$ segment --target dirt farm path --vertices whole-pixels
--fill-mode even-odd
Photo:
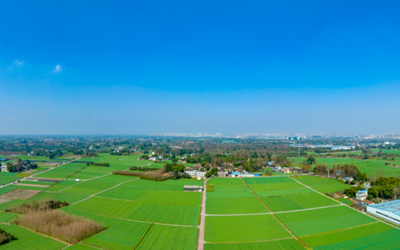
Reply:
[[[205,180],[203,185],[202,204],[201,215],[201,219],[200,224],[199,231],[198,250],[204,250],[204,246],[205,240],[204,242],[205,226],[205,219],[206,213],[205,215],[206,203],[206,184],[209,179]]]

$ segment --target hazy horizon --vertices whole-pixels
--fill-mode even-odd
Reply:
[[[0,3],[0,25],[2,32],[0,43],[0,85],[2,92],[0,100],[0,135],[55,134],[108,134],[221,133],[225,135],[252,133],[323,134],[372,134],[399,133],[400,115],[400,46],[400,24],[397,18],[400,1],[388,1],[383,3],[334,1],[325,2],[313,1],[304,2],[288,1],[267,3],[260,1],[250,3],[202,1],[194,2],[176,1],[168,3],[164,1],[131,2],[81,1],[56,2],[4,1]]]

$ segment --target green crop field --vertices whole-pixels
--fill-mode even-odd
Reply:
[[[168,224],[191,225],[198,225],[199,221],[200,207],[198,206],[178,205],[160,204],[121,200],[95,197],[94,197],[72,206],[75,209],[92,213],[98,215],[126,219],[149,222],[155,222]]]
[[[277,190],[288,189],[305,187],[300,184],[296,182],[292,181],[293,182],[284,182],[270,183],[250,184],[249,185],[250,188],[254,191],[273,190]],[[287,177],[269,177],[272,178],[276,179],[281,178],[289,178]],[[263,178],[265,179],[269,178],[267,177],[268,178]]]
[[[251,191],[247,189],[243,189],[243,191],[236,191],[216,192],[218,191],[211,192],[207,192],[207,199],[212,198],[241,198],[254,197],[254,194],[250,192]]]
[[[69,179],[59,182],[55,185],[54,185],[47,189],[47,191],[57,192],[64,189],[69,187],[73,185],[75,185],[79,182],[75,182],[77,181],[70,179]]]
[[[91,195],[107,189],[115,186],[116,185],[126,181],[134,180],[136,179],[128,176],[114,175],[108,175],[103,177],[102,177],[91,180],[80,182],[75,182],[76,185],[68,187],[62,191],[64,192],[82,194],[87,194]]]
[[[201,205],[201,192],[193,192],[171,191],[152,190],[138,189],[127,188],[121,187],[116,188],[97,195],[103,197],[105,197],[132,200],[155,203],[171,204],[180,205]]]
[[[80,163],[70,163],[57,167],[46,172],[38,175],[34,177],[53,178],[66,178],[79,171],[87,166],[86,164]]]
[[[75,180],[77,179],[82,180],[92,179],[93,178],[103,176],[112,173],[97,172],[89,170],[88,171],[86,167],[85,169],[82,170],[68,178],[68,179]]]
[[[325,193],[330,193],[338,191],[342,191],[352,186],[345,184],[341,181],[335,179],[323,178],[315,176],[302,176],[294,179],[320,192]]]
[[[398,239],[400,236],[400,230],[394,228],[381,222],[370,224],[354,228],[342,230],[325,234],[321,234],[302,237],[301,238],[305,243],[314,249],[354,249],[359,248],[365,249],[369,247],[377,249],[398,249],[400,246]]]
[[[13,188],[24,189],[35,190],[39,190],[39,191],[47,189],[47,187],[39,187],[31,186],[15,185],[10,185],[7,187]]]
[[[308,188],[304,187],[301,188],[286,189],[280,190],[272,190],[256,191],[255,193],[260,197],[281,196],[288,195],[306,194],[309,193],[315,193],[314,191]]]
[[[76,244],[67,248],[69,249],[67,250],[94,250],[99,248],[89,246],[87,245],[80,244]]]
[[[50,186],[56,184],[56,182],[52,182],[40,181],[33,181],[27,180],[23,180],[19,183],[23,184],[27,184],[42,185],[46,185]]]
[[[4,230],[17,238],[17,239],[5,244],[0,246],[1,250],[29,249],[30,250],[60,250],[66,247],[67,245],[58,241],[52,239],[35,233],[21,227],[12,224],[8,225],[0,224],[0,228]]]
[[[211,199],[207,199],[206,204],[206,214],[240,214],[263,213],[267,213],[269,212],[256,197],[252,197],[250,198],[229,198]]]
[[[160,249],[189,250],[191,249],[194,250],[196,249],[197,239],[197,233],[198,229],[194,227],[182,227],[174,226],[158,225],[154,224],[144,238],[140,243],[136,249],[141,250],[153,249],[155,250]]]
[[[278,240],[263,242],[240,243],[206,243],[204,249],[207,250],[265,250],[283,250],[281,249],[288,250],[298,250],[305,249],[299,242],[294,239],[287,239],[285,240]]]
[[[161,182],[150,181],[138,179],[138,180],[122,184],[121,187],[131,188],[138,189],[147,189],[160,190],[179,191],[183,191],[184,184],[185,185],[202,185],[202,181],[190,180],[181,179],[179,180],[168,180]]]
[[[18,179],[20,179],[20,177],[16,176],[18,173],[12,173],[4,172],[0,172],[0,185],[9,183],[14,181]]]
[[[283,211],[297,210],[301,209],[321,207],[335,205],[339,204],[337,202],[326,197],[318,193],[310,193],[306,194],[302,194],[283,196],[277,196],[261,198],[264,203],[274,212]]]
[[[377,221],[344,205],[342,206],[332,207],[313,210],[285,213],[280,213],[275,215],[296,235],[299,236],[303,236],[312,234],[321,233],[357,226]]]
[[[246,186],[241,179],[237,178],[214,178],[207,182],[208,185],[213,185],[214,187],[214,191],[212,192],[208,192],[207,194],[207,198],[245,198],[254,197],[254,196]]]
[[[56,200],[65,201],[69,203],[73,203],[84,199],[88,197],[89,197],[89,195],[81,194],[61,193],[43,192],[41,192],[41,193],[37,195],[30,199],[41,200],[52,199]]]
[[[221,184],[230,184],[243,185],[243,181],[241,179],[237,178],[213,178],[206,183],[208,184],[216,184],[214,185]]]
[[[11,191],[17,188],[13,187],[11,187],[10,185],[2,188],[0,188],[0,195]]]
[[[12,213],[0,212],[0,222],[5,223],[12,223],[15,217],[16,218],[18,215]]]
[[[383,160],[373,159],[368,159],[368,160],[348,158],[332,157],[327,158],[326,156],[321,158],[316,158],[317,164],[323,164],[330,168],[337,164],[342,165],[347,164],[351,165],[355,165],[361,172],[366,173],[369,177],[376,176],[379,170],[381,176],[394,176],[392,175],[398,176],[400,173],[400,168],[393,166],[384,164],[388,161]],[[290,159],[294,162],[302,162],[304,159],[304,157],[295,157]]]
[[[205,242],[235,242],[258,241],[275,239],[288,238],[292,236],[270,215],[253,215],[249,216],[206,216]]]
[[[243,178],[243,179],[246,183],[250,185],[253,184],[269,184],[286,183],[290,183],[294,181],[290,178],[286,176],[280,176],[278,177],[271,177],[253,178]]]
[[[89,238],[83,241],[85,243],[99,247],[108,249],[119,250],[125,250],[133,249],[138,243],[150,226],[150,224],[130,221],[117,220],[113,220],[111,223],[112,225],[104,231]]]

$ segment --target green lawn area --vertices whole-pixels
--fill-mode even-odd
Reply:
[[[270,215],[254,215],[250,216],[206,216],[205,241],[208,242],[237,242],[258,241],[276,239],[288,238],[292,236]]]

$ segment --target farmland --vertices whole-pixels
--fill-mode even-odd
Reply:
[[[284,175],[271,177],[239,178],[212,178],[207,181],[210,190],[206,194],[204,208],[202,206],[202,192],[183,192],[183,185],[203,185],[202,181],[191,179],[168,180],[160,182],[144,180],[136,177],[116,175],[111,174],[116,170],[126,170],[132,166],[150,166],[151,162],[137,160],[137,156],[117,156],[101,153],[97,158],[82,158],[80,163],[72,162],[50,170],[37,176],[39,181],[26,180],[21,182],[30,185],[44,185],[44,187],[10,185],[0,190],[0,194],[16,190],[37,194],[24,200],[17,198],[0,203],[0,227],[18,238],[3,246],[2,249],[63,249],[70,244],[46,237],[11,223],[18,215],[3,210],[29,201],[50,199],[66,201],[71,205],[59,209],[66,213],[90,219],[103,225],[106,229],[67,248],[79,250],[103,248],[108,249],[195,249],[199,243],[199,227],[201,219],[200,212],[205,208],[204,239],[204,250],[225,249],[303,249],[307,247],[315,249],[353,249],[357,246],[376,246],[383,249],[394,249],[399,247],[397,239],[400,235],[399,230],[355,210],[341,202],[327,197],[324,193],[342,190],[350,186],[337,180],[312,176],[289,177]],[[84,161],[110,163],[109,167],[89,165]],[[55,178],[61,180],[55,183],[40,181],[40,178]]]
[[[234,179],[212,179],[207,182],[213,184],[216,191],[221,184],[221,192],[228,193],[240,189],[244,193],[243,187],[240,182],[253,194],[253,198],[233,197],[228,198],[215,196],[214,192],[207,192],[206,199],[205,242],[204,250],[225,249],[304,249],[308,247],[315,249],[354,249],[362,246],[366,247],[377,246],[382,249],[398,249],[400,244],[394,240],[400,236],[400,229],[390,226],[351,208],[340,201],[330,198],[322,193],[342,190],[350,186],[333,179],[310,176],[306,176],[291,178],[286,176]],[[255,205],[257,201],[260,205]]]
[[[83,158],[78,162],[72,162],[50,170],[34,177],[41,178],[56,178],[62,180],[57,183],[48,183],[41,181],[22,181],[28,184],[46,184],[50,187],[19,186],[11,185],[1,189],[5,193],[17,189],[25,188],[31,190],[40,189],[38,194],[26,200],[16,199],[0,204],[0,211],[29,201],[50,199],[66,201],[72,205],[59,209],[70,214],[80,216],[91,219],[105,226],[106,230],[94,235],[69,248],[72,249],[95,249],[99,247],[109,249],[165,249],[165,247],[172,249],[196,249],[198,229],[201,206],[201,193],[193,192],[183,192],[183,185],[201,185],[202,181],[192,180],[168,180],[161,182],[142,180],[135,177],[112,175],[114,170],[125,170],[132,166],[146,165],[151,162],[137,160],[137,156],[113,156],[106,154],[93,158]],[[0,228],[9,231],[18,238],[14,241],[3,246],[2,249],[64,249],[68,244],[46,237],[13,224],[7,225],[0,224]],[[0,212],[0,223],[11,223],[17,215],[10,213]],[[95,166],[82,163],[87,160],[110,163],[110,167]],[[31,248],[25,247],[32,244]]]
[[[387,161],[380,159],[374,158],[365,160],[361,159],[357,159],[346,157],[348,158],[332,157],[319,157],[321,158],[316,158],[317,164],[324,164],[330,168],[337,164],[341,165],[348,164],[352,164],[356,166],[361,172],[366,173],[370,177],[377,176],[378,170],[380,175],[381,176],[394,176],[398,177],[400,174],[400,169],[398,166],[386,165]],[[303,157],[292,157],[291,160],[293,163],[300,162],[304,161],[306,159]],[[398,164],[398,160],[392,163]]]

